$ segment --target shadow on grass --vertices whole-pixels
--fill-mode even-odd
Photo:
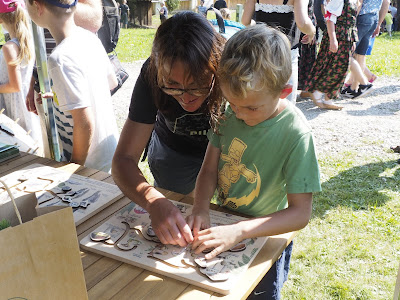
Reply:
[[[314,194],[313,209],[313,217],[324,217],[325,213],[330,210],[339,206],[346,206],[356,210],[366,210],[372,207],[377,207],[382,206],[391,199],[384,191],[400,192],[400,170],[396,161],[384,161],[386,162],[372,163],[352,168],[342,172],[322,184],[322,192]],[[392,174],[391,169],[397,168]],[[389,176],[384,174],[390,174]]]

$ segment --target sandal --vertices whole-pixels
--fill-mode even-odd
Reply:
[[[400,146],[391,146],[390,148],[393,152],[398,153],[400,153]]]
[[[325,108],[322,98],[324,96],[322,95],[320,99],[317,99],[312,92],[311,94],[310,92],[310,97],[315,105],[319,107],[320,108]]]
[[[373,83],[377,78],[378,77],[374,74],[373,73],[370,79],[369,78],[369,83]]]

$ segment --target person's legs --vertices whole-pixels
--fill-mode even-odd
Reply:
[[[370,40],[373,33],[377,25],[378,21],[378,14],[365,14],[357,16],[357,24],[358,36],[359,40],[357,44],[354,56],[363,71],[365,68],[365,56],[368,49]],[[351,72],[346,81],[346,85],[350,84],[357,87],[360,83],[352,72]]]
[[[259,283],[254,289],[247,299],[249,300],[266,299],[279,300],[281,296],[280,293],[284,283],[287,281],[290,264],[290,260],[293,247],[293,242],[291,242],[285,249],[282,253],[280,258],[278,259]]]
[[[350,70],[353,75],[354,80],[355,79],[351,85],[351,89],[353,90],[357,90],[359,88],[359,84],[365,85],[369,83],[363,71],[363,67],[365,67],[365,55],[357,55],[356,53],[355,58],[350,58]]]

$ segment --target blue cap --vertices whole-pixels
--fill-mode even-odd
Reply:
[[[77,5],[78,0],[74,0],[74,2],[70,4],[65,4],[58,2],[60,1],[54,0],[43,0],[50,4],[58,7],[65,8],[67,9]]]

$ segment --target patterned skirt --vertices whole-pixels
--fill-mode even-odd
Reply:
[[[304,90],[305,84],[306,81],[314,63],[315,63],[316,59],[316,45],[302,44],[300,42],[299,50],[299,54],[300,54],[299,58],[298,69],[298,85],[297,90]]]
[[[340,90],[345,80],[349,67],[352,44],[350,41],[338,41],[338,50],[336,54],[329,51],[329,37],[326,31],[324,32],[324,36],[322,40],[320,49],[316,60],[311,70],[305,83],[305,90],[312,92],[316,90],[325,93],[328,98],[331,99],[337,98]]]

